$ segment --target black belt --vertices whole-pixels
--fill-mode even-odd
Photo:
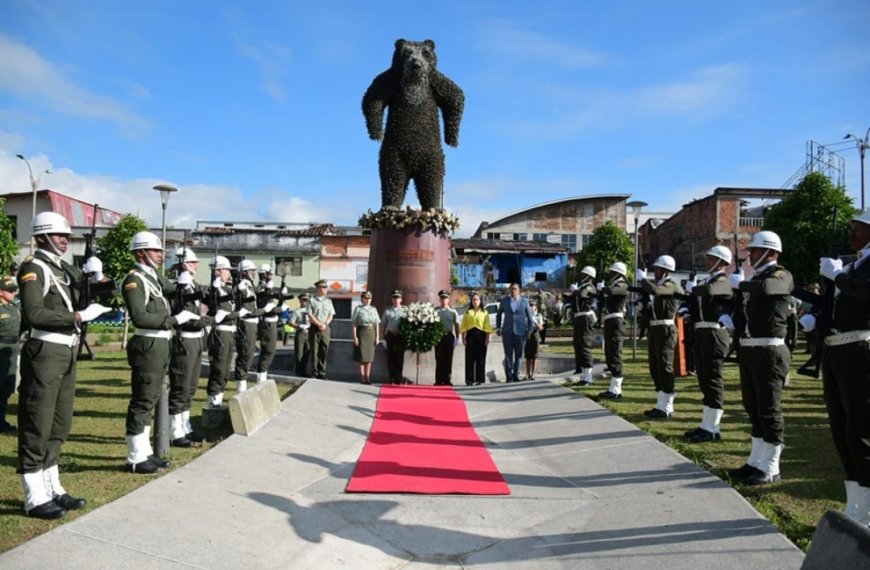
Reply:
[[[19,341],[19,337],[15,336],[0,336],[0,344],[17,344]]]

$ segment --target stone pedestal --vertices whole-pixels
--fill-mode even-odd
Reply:
[[[403,293],[403,304],[407,305],[418,301],[431,303],[437,305],[437,291],[450,288],[450,240],[446,234],[436,233],[432,230],[422,231],[417,228],[394,229],[390,228],[372,228],[368,275],[368,288],[373,294],[373,303],[381,313],[391,304],[390,293],[393,289],[400,289]]]

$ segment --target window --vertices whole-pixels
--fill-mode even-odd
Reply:
[[[278,257],[275,264],[276,270],[275,275],[284,275],[288,277],[302,277],[302,257]]]
[[[488,232],[486,235],[486,239],[488,239],[495,240],[500,239],[500,234],[496,232]]]
[[[18,234],[17,219],[17,215],[7,215],[10,220],[11,220],[12,224],[12,231],[14,236],[16,236],[16,240],[20,242],[21,241],[22,241]]]
[[[335,308],[335,318],[340,319],[350,319],[352,315],[352,300],[348,298],[346,299],[332,299],[334,310]]]
[[[547,234],[543,233],[533,233],[532,236],[532,241],[536,241],[545,242],[547,241]]]
[[[529,234],[523,233],[514,233],[513,236],[513,240],[516,241],[527,241],[528,235]]]
[[[582,248],[586,248],[590,242],[592,238],[592,234],[582,234],[581,237]]]
[[[577,236],[572,234],[562,234],[561,237],[561,245],[569,250],[569,253],[577,253]]]

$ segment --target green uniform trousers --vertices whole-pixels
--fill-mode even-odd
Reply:
[[[623,378],[623,354],[624,332],[624,318],[613,317],[609,319],[604,320],[604,343],[606,364],[614,378]]]
[[[200,338],[182,338],[181,342],[186,352],[185,354],[172,354],[169,371],[170,385],[168,404],[169,414],[176,415],[191,409],[191,404],[197,389],[202,367],[201,360],[204,339]]]
[[[128,407],[126,419],[126,435],[137,435],[143,433],[146,427],[151,425],[154,411],[169,368],[170,358],[170,339],[134,335],[127,345],[127,359],[131,369],[131,381],[132,395]]]
[[[8,400],[15,391],[16,374],[18,365],[19,346],[17,342],[13,344],[0,343],[0,422],[6,418]]]
[[[592,347],[593,341],[593,329],[595,321],[595,317],[590,315],[581,315],[573,319],[573,344],[575,359],[575,371],[586,368],[593,368],[593,363]]]
[[[835,346],[825,346],[822,367],[824,394],[833,440],[845,472],[847,480],[857,481],[861,486],[870,488],[870,345],[866,341]]]
[[[701,328],[694,331],[694,350],[696,371],[699,387],[702,393],[704,406],[715,409],[722,409],[724,405],[724,381],[723,376],[724,360],[728,353],[731,342],[730,336],[725,328]]]
[[[210,365],[209,376],[207,386],[207,395],[211,396],[215,396],[224,392],[227,381],[231,372],[231,368],[234,346],[234,332],[218,330],[212,332],[211,343],[209,347],[209,359]]]
[[[330,326],[326,326],[322,331],[318,328],[313,326],[309,331],[309,340],[314,376],[318,378],[326,378],[327,357],[331,334]]]
[[[267,372],[274,358],[277,344],[277,321],[273,322],[264,320],[259,323],[258,334],[260,342],[260,352],[256,368],[258,373]]]
[[[308,369],[310,357],[310,346],[308,338],[308,331],[301,329],[297,329],[294,340],[295,372],[296,376],[303,377],[308,377],[309,374]]]
[[[744,407],[750,419],[753,437],[761,437],[765,442],[777,445],[783,443],[784,422],[781,401],[782,391],[791,361],[791,354],[788,348],[784,345],[778,346],[739,347],[739,366],[742,398]]]
[[[68,347],[60,344],[31,339],[24,345],[21,362],[21,380],[18,410],[19,473],[33,473],[56,465],[59,460],[61,446],[69,436],[72,422],[76,379],[76,357],[77,347]]]
[[[673,367],[675,347],[677,340],[677,331],[674,325],[656,325],[649,328],[648,337],[648,363],[650,374],[653,380],[656,392],[674,393],[675,380]]]
[[[236,345],[236,356],[234,378],[237,381],[247,380],[248,374],[254,355],[256,349],[257,331],[257,323],[242,321],[238,323],[238,328],[235,339]]]

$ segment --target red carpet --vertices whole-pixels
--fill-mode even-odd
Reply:
[[[469,421],[465,404],[451,387],[383,385],[380,391],[376,414],[368,439],[347,487],[347,492],[378,493],[462,494],[499,495],[509,494],[510,490]]]

